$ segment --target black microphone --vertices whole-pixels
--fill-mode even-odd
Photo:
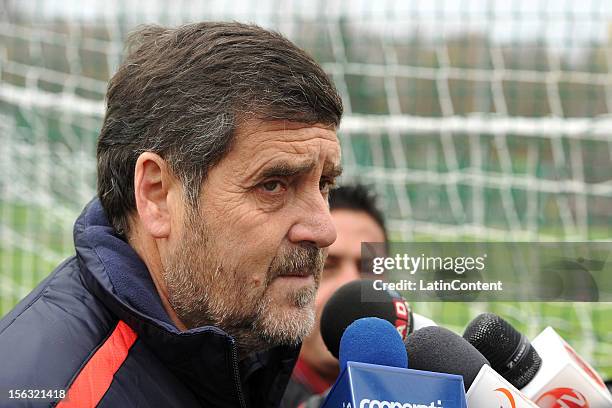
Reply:
[[[612,407],[612,397],[600,375],[562,339],[550,326],[545,329],[530,342],[507,322],[500,317],[490,313],[479,315],[465,330],[464,337],[484,354],[492,364],[493,369],[500,373],[505,379],[538,405],[544,406],[551,401],[580,401],[580,406],[603,407]]]
[[[490,367],[489,362],[481,353],[462,337],[445,328],[439,327],[426,327],[413,332],[405,341],[410,367],[420,370],[461,375],[463,379],[468,407],[479,408],[505,406],[508,401],[512,407],[521,408],[533,408],[537,407],[528,398]]]
[[[489,365],[489,361],[473,346],[460,336],[445,328],[437,326],[431,326],[417,330],[406,338],[405,343],[408,356],[409,367],[413,369],[460,375],[463,377],[465,390],[468,390],[484,365]]]
[[[527,338],[519,332],[509,323],[500,317],[492,313],[483,313],[476,317],[466,328],[463,337],[488,359],[493,369],[518,389],[522,388],[532,380],[540,368],[542,360]]]
[[[389,290],[377,290],[373,288],[371,280],[357,280],[346,284],[341,287],[333,294],[324,307],[321,317],[321,334],[325,344],[334,357],[339,358],[339,348],[341,337],[348,326],[356,320],[365,317],[377,317],[388,321],[397,329],[403,341],[413,329],[413,315],[409,304],[398,292]]]

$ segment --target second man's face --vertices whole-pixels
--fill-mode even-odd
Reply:
[[[361,242],[385,242],[384,231],[374,219],[364,211],[344,209],[337,209],[332,211],[332,217],[337,233],[337,240],[330,246],[316,300],[316,310],[317,322],[313,331],[304,342],[302,348],[302,356],[307,362],[325,375],[335,379],[338,371],[338,361],[327,349],[321,337],[319,323],[322,310],[329,299],[337,289],[347,283],[361,278],[360,268],[361,264]]]

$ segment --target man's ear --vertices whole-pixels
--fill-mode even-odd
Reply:
[[[176,186],[176,179],[173,175],[166,161],[156,154],[151,152],[144,152],[139,156],[135,165],[134,178],[134,188],[137,213],[137,217],[145,230],[154,238],[166,238],[170,235],[174,205],[170,201],[176,195],[171,193]]]

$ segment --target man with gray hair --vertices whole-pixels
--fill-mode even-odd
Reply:
[[[89,203],[74,225],[75,256],[66,260],[0,322],[0,406],[24,406],[91,407],[171,406],[190,407],[278,407],[302,341],[314,325],[314,301],[327,248],[337,238],[328,208],[328,193],[340,171],[340,149],[336,133],[342,114],[342,102],[331,80],[312,59],[280,34],[237,23],[198,23],[173,29],[147,25],[131,36],[128,55],[108,85],[106,114],[98,143],[98,197]]]

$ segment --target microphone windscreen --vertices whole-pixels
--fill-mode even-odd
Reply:
[[[413,324],[412,312],[408,303],[398,292],[389,290],[377,290],[373,288],[371,280],[357,280],[348,283],[339,288],[330,298],[323,309],[320,326],[323,340],[327,348],[335,357],[339,359],[339,346],[342,335],[348,326],[357,319],[367,317],[376,317],[386,320],[396,327],[397,332],[404,338],[412,332]]]
[[[408,364],[406,349],[402,339],[394,326],[387,321],[379,318],[371,317],[367,317],[356,320],[348,326],[341,338],[339,351],[340,357],[340,370],[344,369],[348,361],[367,363],[394,367],[407,368]]]
[[[492,313],[483,313],[475,318],[466,328],[463,337],[481,352],[491,362],[491,367],[515,387],[520,389],[527,385],[535,376],[541,365],[541,358],[526,337],[519,332],[515,328],[502,318]]]
[[[421,370],[460,375],[463,377],[466,392],[478,374],[483,365],[489,364],[488,360],[475,348],[462,337],[445,328],[437,326],[430,326],[417,330],[408,336],[405,342],[406,349],[411,369]]]

